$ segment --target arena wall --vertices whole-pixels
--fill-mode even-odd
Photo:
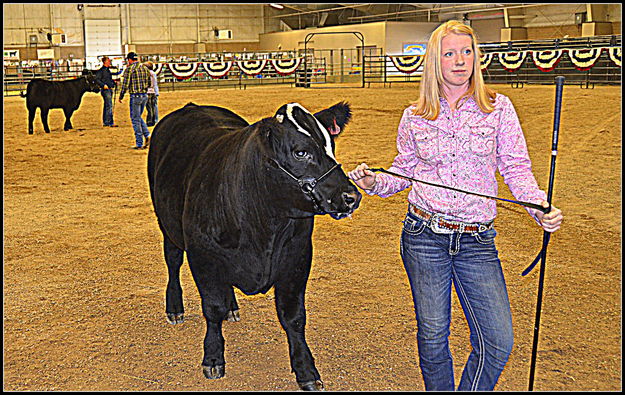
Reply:
[[[19,49],[21,60],[37,59],[37,49],[52,47],[47,38],[47,33],[64,33],[67,41],[56,46],[58,56],[63,59],[85,57],[84,20],[120,20],[121,38],[123,45],[129,44],[137,53],[183,53],[196,51],[195,44],[203,43],[207,51],[237,51],[258,49],[258,36],[267,29],[276,30],[278,25],[277,19],[264,18],[265,5],[247,4],[69,4],[64,3],[46,4],[3,4],[3,17],[4,49]],[[233,31],[233,38],[225,40],[217,39],[214,33],[215,29]],[[30,42],[30,36],[36,36],[36,43]]]
[[[19,49],[22,60],[37,59],[37,49],[51,48],[47,33],[64,33],[67,41],[55,47],[55,55],[62,59],[85,58],[84,20],[119,20],[124,51],[133,50],[139,53],[167,53],[172,54],[194,52],[275,50],[280,44],[283,50],[303,47],[302,42],[307,33],[358,30],[365,35],[366,44],[375,46],[390,54],[399,53],[403,41],[424,40],[432,27],[446,18],[463,18],[462,14],[445,14],[429,22],[384,22],[306,29],[298,31],[280,32],[284,27],[275,16],[275,11],[263,4],[78,4],[64,3],[44,4],[15,3],[3,5],[3,49]],[[511,16],[510,25],[525,29],[527,40],[582,37],[582,25],[576,18],[576,14],[592,13],[593,21],[604,23],[610,34],[621,34],[621,4],[596,4],[573,3],[569,4],[527,5],[523,11]],[[468,19],[482,42],[500,41],[501,31],[505,26],[503,10],[493,10],[468,14]],[[356,45],[351,37],[332,36],[327,38],[315,37],[313,47],[318,48],[350,48]],[[232,30],[234,38],[226,40],[217,39],[213,31],[217,30]],[[31,43],[31,35],[36,37],[37,43]]]

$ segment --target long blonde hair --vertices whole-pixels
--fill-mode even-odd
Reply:
[[[480,51],[475,33],[471,27],[455,20],[451,20],[442,24],[432,33],[427,45],[424,63],[424,68],[420,85],[420,96],[417,102],[411,103],[417,105],[412,113],[429,120],[436,120],[440,111],[440,97],[444,95],[442,91],[443,77],[440,58],[442,49],[442,39],[451,33],[468,35],[471,37],[474,55],[473,69],[468,90],[458,101],[465,97],[473,96],[477,104],[483,112],[488,113],[493,112],[496,92],[487,87],[484,82],[481,70]]]

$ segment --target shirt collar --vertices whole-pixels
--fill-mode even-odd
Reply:
[[[461,104],[457,111],[479,112],[480,110],[473,96],[469,96],[468,98],[466,97],[461,98],[460,101]],[[441,110],[446,113],[451,112],[450,106],[446,99],[441,96],[440,99]]]

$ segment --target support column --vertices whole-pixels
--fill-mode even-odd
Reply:
[[[504,8],[504,28],[500,28],[500,41],[525,40],[527,39],[527,28],[523,27],[524,10],[520,8],[514,8],[512,9]]]
[[[593,4],[586,4],[587,22],[582,24],[582,32],[581,36],[585,37],[601,35],[609,35],[613,34],[612,23],[607,21],[608,5],[606,4]]]

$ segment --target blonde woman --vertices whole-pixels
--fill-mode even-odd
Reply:
[[[350,178],[370,195],[387,197],[410,187],[408,212],[405,219],[401,239],[401,256],[410,282],[418,327],[417,340],[419,359],[426,390],[453,391],[455,387],[453,364],[448,342],[451,318],[451,287],[453,283],[469,326],[472,350],[463,371],[457,390],[493,390],[512,350],[513,340],[511,312],[503,273],[494,240],[496,235],[493,223],[496,216],[496,204],[493,200],[372,172],[364,162],[349,173]],[[548,206],[545,192],[540,190],[532,173],[525,140],[518,118],[510,100],[486,87],[482,77],[477,39],[471,27],[457,21],[449,21],[439,26],[432,34],[427,45],[419,100],[404,111],[398,130],[397,144],[398,152],[390,171],[421,180],[488,195],[497,195],[496,171],[500,173],[516,199]],[[528,212],[543,229],[549,232],[558,230],[563,218],[561,210],[554,207],[548,214],[529,208]]]

